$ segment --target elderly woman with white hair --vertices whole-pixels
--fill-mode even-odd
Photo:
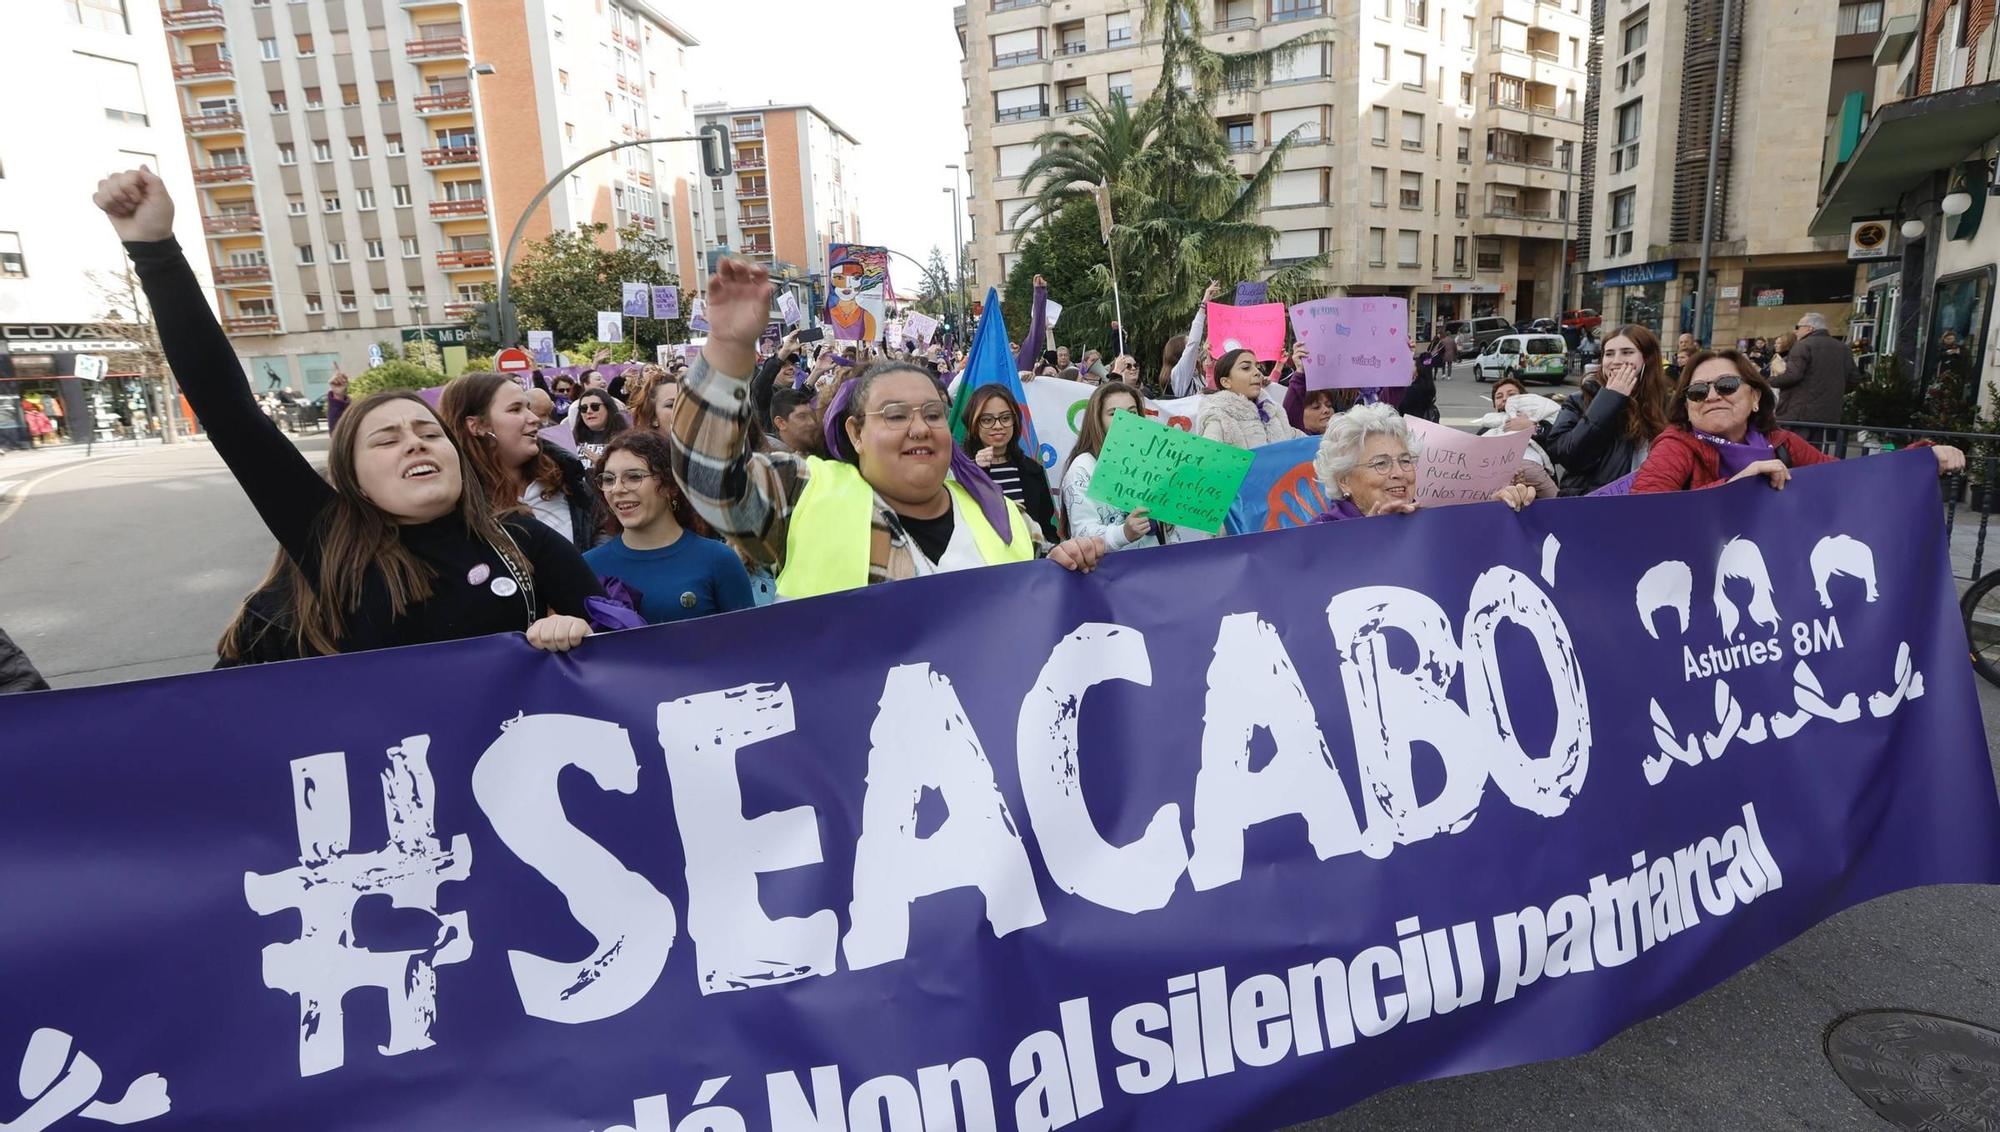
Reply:
[[[1320,523],[1417,511],[1416,474],[1420,445],[1400,413],[1386,404],[1360,404],[1335,417],[1323,435],[1314,462],[1319,481],[1335,498],[1328,510],[1313,521]],[[1495,491],[1490,497],[1518,511],[1536,498],[1534,488],[1511,483]]]

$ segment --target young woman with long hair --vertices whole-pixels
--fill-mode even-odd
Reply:
[[[572,420],[572,435],[576,442],[578,457],[587,465],[593,466],[602,455],[609,440],[628,429],[630,424],[605,389],[588,389],[578,397],[573,407]]]
[[[1536,440],[1564,471],[1559,490],[1563,496],[1585,495],[1609,487],[1616,491],[1645,460],[1651,444],[1667,427],[1672,386],[1666,374],[1658,338],[1643,325],[1624,325],[1604,340],[1600,372],[1601,388],[1569,396],[1555,422],[1538,430]]]
[[[670,443],[652,430],[633,429],[612,438],[594,474],[616,537],[586,553],[586,560],[601,579],[615,578],[639,595],[638,610],[650,625],[749,608],[753,603],[750,579],[736,552],[712,537],[672,478]]]
[[[1282,410],[1275,412],[1262,396],[1267,380],[1253,352],[1247,349],[1232,349],[1217,361],[1216,371],[1218,388],[1203,398],[1196,420],[1195,434],[1243,449],[1250,449],[1295,438],[1302,434],[1290,424]]]
[[[502,373],[465,374],[449,383],[440,396],[439,415],[445,420],[457,447],[467,456],[496,514],[524,509],[581,550],[596,544],[601,522],[583,463],[554,444],[540,440],[541,423],[516,380]]]
[[[758,451],[752,435],[756,411],[749,393],[758,335],[767,323],[772,286],[764,269],[725,259],[707,284],[709,332],[702,354],[684,380],[672,433],[674,476],[701,516],[753,559],[776,572],[779,597],[793,599],[922,575],[1034,559],[1046,543],[1032,523],[952,441],[949,402],[929,371],[909,363],[879,363],[842,388],[828,408],[825,438],[834,459],[803,458],[794,453]],[[1048,558],[1071,570],[1094,569],[1103,551],[1101,541],[1072,539],[1047,552]]]
[[[258,408],[240,364],[172,233],[174,206],[158,176],[143,169],[106,177],[94,196],[128,250],[154,313],[165,353],[211,441],[298,572],[299,585],[277,598],[280,616],[290,618],[300,654],[357,651],[523,630],[540,649],[567,650],[589,633],[584,600],[599,591],[595,578],[574,547],[531,518],[497,518],[467,457],[454,446],[442,421],[414,391],[387,391],[360,400],[344,413],[331,438],[325,479]]]
[[[1022,443],[1022,410],[1012,394],[1002,385],[990,385],[974,390],[967,402],[963,449],[988,475],[1007,497],[1022,506],[1051,542],[1057,537],[1054,503],[1043,466],[1027,452]]]
[[[1089,497],[1088,493],[1097,460],[1116,415],[1122,412],[1145,413],[1145,400],[1139,389],[1122,382],[1107,382],[1098,386],[1089,397],[1075,444],[1064,467],[1062,490],[1067,520],[1072,537],[1101,538],[1108,551],[1180,541],[1176,529],[1152,521],[1144,506],[1128,513]]]

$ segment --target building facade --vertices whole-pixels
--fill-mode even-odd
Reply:
[[[709,180],[700,195],[693,227],[708,249],[728,248],[748,261],[766,266],[780,282],[795,289],[802,304],[810,306],[811,280],[825,281],[829,244],[862,241],[859,200],[849,171],[857,140],[811,104],[738,107],[715,102],[695,107],[699,125],[720,124],[729,128],[733,147],[731,177]]]
[[[1223,90],[1214,108],[1241,170],[1251,172],[1289,134],[1296,140],[1260,219],[1280,233],[1271,258],[1280,263],[1329,253],[1328,292],[1407,297],[1417,332],[1428,335],[1434,322],[1492,314],[1519,319],[1556,316],[1565,242],[1574,232],[1589,26],[1580,0],[1476,0],[1456,7],[1431,0],[1198,0],[1208,46],[1227,53],[1270,47],[1310,30],[1331,31],[1331,42],[1303,49],[1274,69],[1269,80]],[[1020,178],[1044,132],[1116,93],[1142,101],[1162,78],[1158,43],[1144,28],[1144,5],[1128,0],[976,0],[957,11],[966,86],[974,273],[980,286],[1001,283],[1014,262],[1030,188]]]
[[[113,171],[145,165],[159,173],[182,208],[176,219],[176,236],[191,250],[205,291],[210,287],[200,216],[189,204],[195,197],[158,8],[151,0],[62,0],[10,7],[0,45],[0,102],[12,110],[0,117],[0,446],[29,443],[28,408],[51,420],[58,431],[42,438],[89,440],[103,417],[130,417],[133,397],[145,391],[116,372],[104,383],[79,382],[74,376],[78,354],[118,355],[125,336],[100,327],[113,309],[134,318],[123,282],[127,261],[117,239],[90,199],[100,178]]]
[[[1838,164],[1842,132],[1866,120],[1880,99],[1874,60],[1897,0],[1843,0],[1822,18],[1802,19],[1779,7],[1751,2],[1734,4],[1727,68],[1721,67],[1723,0],[1594,0],[1593,33],[1601,36],[1586,230],[1578,245],[1584,285],[1577,304],[1600,310],[1607,324],[1642,323],[1667,338],[1697,331],[1697,301],[1711,309],[1707,341],[1719,343],[1786,333],[1809,311],[1826,315],[1836,335],[1847,335],[1864,277],[1849,260],[1847,231],[1814,235],[1809,229],[1823,186]],[[1709,299],[1701,300],[1698,279],[1704,224],[1713,211]],[[1863,347],[1872,349],[1873,320],[1862,317],[1854,328]],[[1710,147],[1719,79],[1723,111],[1721,136]],[[1705,208],[1711,147],[1715,157],[1713,208]]]
[[[187,210],[202,228],[219,291],[221,316],[258,388],[288,386],[317,396],[336,369],[357,372],[370,364],[370,346],[441,332],[447,341],[496,275],[505,240],[538,192],[569,163],[612,142],[692,132],[684,53],[696,43],[645,0],[293,0],[169,0],[181,5],[163,12],[196,193]],[[630,223],[675,240],[675,202],[691,193],[698,151],[686,144],[621,150],[577,169],[527,216],[524,240],[583,222]],[[669,259],[684,270],[686,246],[678,241]]]

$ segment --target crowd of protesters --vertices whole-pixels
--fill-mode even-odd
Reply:
[[[963,358],[938,347],[891,350],[846,343],[809,352],[794,333],[761,359],[758,344],[770,320],[772,286],[763,269],[726,259],[706,285],[707,342],[687,362],[547,381],[476,372],[451,380],[432,405],[412,391],[339,399],[325,472],[315,469],[263,411],[172,230],[173,207],[159,178],[144,170],[107,177],[95,197],[127,249],[156,318],[162,346],[195,414],[280,548],[271,568],[223,634],[220,663],[240,664],[514,632],[546,651],[573,649],[594,632],[656,624],[949,571],[1046,559],[1051,569],[1090,573],[1107,554],[1203,537],[1091,497],[1098,460],[1119,413],[1147,413],[1153,397],[1200,397],[1196,434],[1245,449],[1318,434],[1315,472],[1331,503],[1320,523],[1416,512],[1419,441],[1409,419],[1437,420],[1433,380],[1449,376],[1449,346],[1422,350],[1408,385],[1376,392],[1309,388],[1303,349],[1264,363],[1247,350],[1214,351],[1204,339],[1207,292],[1185,335],[1171,338],[1150,381],[1130,354],[1047,346],[1046,284],[1037,277],[1033,315],[1015,356],[1020,378],[1068,377],[1094,384],[1070,450],[1052,468],[1026,444],[1026,408],[1005,384],[954,390]],[[1669,359],[1652,331],[1635,325],[1605,329],[1599,368],[1562,401],[1528,393],[1516,379],[1498,381],[1479,431],[1532,433],[1520,475],[1490,498],[1517,511],[1545,497],[1692,490],[1754,477],[1781,489],[1796,469],[1832,459],[1777,424],[1781,396],[1786,419],[1837,420],[1824,406],[1852,380],[1819,351],[1763,354],[1760,346],[1709,350],[1684,336]],[[1963,468],[1961,452],[1933,446],[1940,474]],[[1,635],[0,662],[27,664]],[[4,671],[25,688],[33,672]],[[1825,333],[1802,320],[1801,337]]]

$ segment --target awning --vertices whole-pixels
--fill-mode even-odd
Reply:
[[[1853,219],[1898,215],[1900,197],[1928,175],[1950,168],[2000,134],[2000,80],[1888,103],[1877,109],[1851,158],[1837,171],[1826,196],[1808,231],[1813,236],[1845,236]]]

